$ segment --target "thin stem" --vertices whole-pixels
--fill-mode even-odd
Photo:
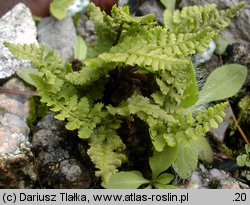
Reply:
[[[229,102],[228,102],[230,107],[232,111],[232,116],[233,120],[237,127],[237,128],[241,135],[246,144],[250,144],[244,132],[240,126],[239,123],[236,118],[234,114],[231,106]]]
[[[1,87],[0,88],[0,93],[5,93],[16,94],[28,96],[39,96],[38,92],[34,91],[24,91],[16,89]]]

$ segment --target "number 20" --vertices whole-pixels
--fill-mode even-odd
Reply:
[[[236,199],[233,201],[246,201],[246,193],[235,193]]]

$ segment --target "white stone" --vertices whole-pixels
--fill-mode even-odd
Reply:
[[[216,47],[216,45],[214,41],[213,40],[211,41],[210,42],[207,49],[206,48],[205,52],[201,53],[197,53],[195,57],[195,62],[199,64],[202,63],[203,63],[211,59],[212,56],[214,51],[215,51]]]
[[[33,21],[31,11],[23,4],[21,3],[16,5],[13,9],[5,14],[0,20],[0,79],[8,77],[15,73],[15,71],[21,68],[26,67],[30,67],[29,61],[25,60],[18,59],[13,56],[3,44],[4,40],[12,43],[29,44],[33,43],[37,44],[37,39],[36,41],[37,34],[35,22]]]
[[[72,5],[71,4],[67,10],[69,15],[72,16],[76,14],[81,12],[85,12],[86,10],[87,5],[89,4],[89,0],[75,0],[75,1]]]

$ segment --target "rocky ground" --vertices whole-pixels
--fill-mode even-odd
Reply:
[[[32,95],[31,88],[21,81],[16,75],[16,71],[22,68],[31,66],[30,62],[14,58],[3,44],[4,40],[14,43],[48,43],[65,61],[73,58],[73,46],[76,35],[81,35],[89,44],[95,40],[94,25],[83,13],[75,26],[71,15],[60,21],[50,16],[42,18],[39,22],[34,22],[30,9],[23,4],[18,4],[0,18],[0,125],[0,188],[100,188],[100,181],[95,177],[93,166],[89,160],[82,158],[79,147],[79,141],[75,134],[64,129],[64,123],[54,119],[52,114],[46,115],[36,123],[34,128],[27,124],[31,111],[29,101]],[[208,136],[216,151],[216,162],[211,168],[200,164],[190,180],[184,182],[176,180],[180,187],[193,189],[200,188],[248,188],[249,182],[243,180],[239,175],[240,170],[235,161],[218,148],[221,144],[226,143],[231,122],[226,120],[217,130],[212,130]],[[224,32],[225,36],[234,40],[223,55],[211,54],[208,61],[203,61],[198,65],[208,74],[218,66],[228,63],[239,63],[245,65],[250,69],[250,2],[247,6]],[[122,0],[118,4],[123,5],[129,4],[133,13],[137,15],[143,15],[155,12],[157,21],[162,24],[163,7],[157,1],[149,0],[145,2]],[[179,6],[196,5],[208,3],[218,3],[218,8],[225,8],[240,2],[239,0],[228,0],[222,1],[204,0],[200,1],[192,0],[186,0],[181,2]],[[249,94],[250,76],[250,71],[247,80],[240,94],[232,100],[233,111],[237,113],[237,102],[242,96]],[[228,109],[227,118],[232,119],[232,110]],[[243,124],[243,128],[247,128],[250,124]],[[17,90],[22,90],[21,94],[17,94]],[[233,143],[242,143],[239,139]],[[246,130],[248,137],[250,131]]]

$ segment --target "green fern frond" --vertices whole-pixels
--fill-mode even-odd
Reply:
[[[114,22],[120,24],[126,24],[131,26],[135,25],[137,26],[148,25],[152,23],[154,23],[155,16],[154,14],[150,14],[143,16],[140,17],[136,16],[131,16],[130,14],[129,7],[127,6],[121,7],[117,7],[116,5],[112,8],[111,15],[114,18]]]
[[[103,105],[104,104],[98,103],[93,106],[90,104],[89,100],[85,97],[81,98],[79,102],[78,101],[77,96],[73,96],[63,104],[57,104],[57,107],[61,108],[60,112],[55,116],[55,118],[62,120],[66,118],[67,119],[66,128],[69,130],[78,130],[78,134],[79,138],[84,139],[90,138],[94,131],[97,126],[97,125],[101,124],[102,120],[102,119],[106,117],[106,113],[102,111]]]
[[[103,52],[107,51],[111,48],[115,41],[116,35],[112,30],[112,27],[108,23],[106,20],[108,15],[104,12],[101,11],[100,8],[95,6],[94,3],[90,3],[88,6],[88,14],[95,26],[95,30],[98,38],[96,44],[95,43],[94,47],[89,47],[87,53],[88,57],[95,57],[99,54]]]
[[[15,44],[7,42],[3,43],[10,51],[15,57],[20,58],[27,60],[30,60],[33,66],[37,69],[41,71],[48,70],[45,72],[50,72],[56,75],[60,78],[64,78],[64,77],[67,73],[72,72],[72,68],[70,64],[67,62],[63,62],[60,56],[55,53],[54,50],[45,44],[38,45],[34,44]]]
[[[137,65],[151,72],[162,70],[167,70],[173,73],[178,73],[180,69],[187,67],[187,71],[189,70],[191,62],[189,59],[181,58],[177,58],[178,55],[187,56],[201,50],[206,47],[213,36],[205,31],[203,31],[197,34],[188,35],[183,35],[181,34],[177,36],[171,35],[165,30],[157,27],[146,32],[144,31],[140,34],[134,37],[129,36],[123,39],[123,42],[115,46],[108,52],[101,54],[97,57],[86,61],[86,66],[79,72],[72,73],[67,76],[67,79],[74,84],[79,85],[83,85],[89,82],[97,80],[106,75],[110,70],[115,69],[117,65],[123,64],[131,66],[135,66]]]
[[[143,120],[145,120],[150,116],[156,119],[158,119],[164,122],[165,123],[174,122],[176,121],[174,117],[173,116],[168,114],[158,106],[151,103],[149,99],[140,95],[134,94],[136,95],[133,95],[120,105],[116,107],[111,106],[111,105],[106,107],[112,115],[118,114],[120,115],[127,116],[131,114],[133,115],[135,114]]]
[[[84,97],[79,100],[77,96],[78,93],[75,87],[65,81],[61,84],[63,81],[59,79],[54,79],[55,83],[48,86],[49,78],[48,80],[46,76],[42,77],[34,76],[34,79],[36,83],[36,87],[41,96],[41,102],[46,103],[49,108],[56,113],[55,118],[59,120],[67,120],[66,127],[69,130],[78,130],[78,134],[80,138],[84,139],[89,138],[93,131],[96,127],[102,121],[101,119],[106,117],[106,113],[102,111],[103,105],[104,104],[98,103],[92,106],[89,101],[88,98]],[[58,86],[56,86],[56,81],[60,82]],[[49,75],[50,79],[53,75]]]
[[[224,103],[216,104],[215,106],[211,107],[208,108],[207,111],[203,112],[199,111],[198,113],[197,111],[197,115],[196,119],[198,124],[203,124],[203,126],[205,126],[207,131],[208,131],[210,127],[217,128],[218,128],[218,123],[221,123],[225,114],[225,110],[228,105],[228,103],[226,102]]]
[[[96,176],[100,176],[102,177],[102,181],[106,183],[109,179],[111,175],[119,171],[116,169],[121,166],[122,162],[126,161],[126,157],[124,153],[123,152],[126,148],[119,136],[117,135],[115,131],[111,129],[107,129],[103,127],[99,127],[93,134],[90,139],[89,143],[90,147],[88,150],[88,154],[98,170],[96,172]]]
[[[160,152],[164,150],[165,146],[167,145],[171,147],[176,146],[177,142],[174,133],[172,133],[168,132],[168,125],[165,123],[161,121],[149,116],[146,121],[149,127],[149,131],[152,142],[156,151]]]
[[[181,68],[173,70],[170,72],[164,69],[161,73],[160,71],[160,76],[161,78],[156,79],[156,81],[159,87],[161,92],[157,92],[152,95],[152,96],[155,100],[159,100],[160,99],[165,101],[159,102],[159,101],[155,103],[163,105],[165,105],[165,107],[170,107],[172,103],[172,105],[177,105],[183,107],[189,107],[195,104],[195,103],[198,99],[198,90],[195,73],[192,63],[191,63],[186,67],[184,66]]]
[[[135,26],[138,28],[138,26],[146,25],[150,23],[153,23],[154,17],[155,16],[151,14],[146,16],[140,17],[133,17],[129,15],[129,11],[128,7],[116,7],[114,6],[111,13],[111,16],[107,15],[105,12],[101,12],[100,8],[96,7],[93,3],[90,3],[88,7],[88,13],[95,25],[96,31],[98,37],[97,42],[95,46],[89,50],[88,56],[91,57],[95,57],[99,54],[109,50],[116,42],[117,41],[120,34],[120,30],[121,28],[129,30]]]
[[[159,49],[164,49],[160,52],[168,56],[188,56],[195,53],[195,52],[204,50],[214,35],[214,31],[207,29],[200,30],[194,33],[176,33],[170,32],[166,29],[161,27],[156,27],[149,30],[142,30],[140,34],[147,42],[147,44],[154,45]]]
[[[183,34],[177,34],[171,33],[165,29],[160,27],[156,27],[149,29],[141,29],[139,33],[135,36],[126,36],[121,43],[118,44],[110,50],[110,53],[120,54],[121,53],[126,55],[123,60],[130,55],[138,55],[138,59],[142,56],[150,58],[153,55],[162,55],[162,57],[171,57],[188,56],[197,52],[198,51],[202,51],[206,48],[213,37],[215,33],[207,29],[195,33]],[[140,62],[141,60],[137,60]]]
[[[76,85],[82,85],[86,86],[91,84],[91,83],[95,82],[100,79],[104,76],[108,74],[109,71],[114,69],[115,67],[113,63],[109,63],[105,64],[103,62],[103,66],[99,67],[87,67],[89,66],[84,67],[78,72],[74,72],[70,73],[65,76],[68,81]],[[100,59],[95,59],[98,61],[100,61]],[[92,59],[93,61],[94,63],[94,59]]]
[[[243,3],[239,4],[226,10],[217,11],[215,4],[210,4],[203,6],[192,6],[183,8],[182,11],[177,10],[172,14],[170,11],[166,10],[164,14],[164,22],[165,28],[169,29],[172,33],[195,33],[204,30],[209,29],[217,33],[224,28],[229,25],[231,20],[236,14],[240,10],[246,5]]]
[[[10,51],[10,52],[18,58],[26,59],[27,60],[31,60],[33,65],[39,68],[44,68],[48,66],[48,65],[52,63],[56,65],[58,65],[62,64],[62,61],[60,57],[50,48],[46,45],[39,45],[39,46],[35,44],[15,44],[7,42],[4,42],[4,44]]]
[[[179,113],[176,115],[179,122],[179,124],[173,124],[171,128],[167,130],[171,132],[176,131],[175,138],[177,142],[177,157],[175,161],[174,161],[172,165],[175,171],[181,178],[186,179],[190,177],[192,173],[195,169],[197,165],[199,152],[200,148],[200,144],[199,143],[201,138],[205,137],[205,134],[209,131],[210,127],[214,127],[214,128],[218,127],[218,123],[222,122],[222,118],[225,114],[225,108],[229,105],[226,103],[222,103],[216,105],[212,107],[209,107],[207,111],[203,112],[198,112],[196,117],[194,117],[192,112],[190,111],[185,114]]]

